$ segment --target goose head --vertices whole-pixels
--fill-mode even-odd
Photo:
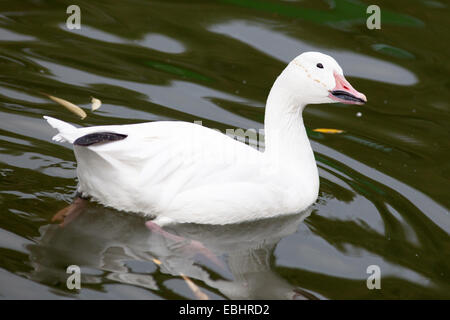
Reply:
[[[329,103],[360,104],[364,104],[367,100],[366,96],[354,89],[350,83],[344,77],[342,68],[339,65],[332,57],[318,52],[305,52],[291,61],[281,75],[283,86],[288,89],[291,93],[302,105],[311,104]]]

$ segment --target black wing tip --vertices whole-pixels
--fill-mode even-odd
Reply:
[[[93,133],[85,135],[75,140],[73,144],[75,145],[82,146],[90,146],[94,144],[111,142],[125,139],[128,135],[109,132],[95,132],[97,133]]]

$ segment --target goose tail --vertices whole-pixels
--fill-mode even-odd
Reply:
[[[77,129],[76,127],[68,123],[48,116],[44,116],[43,118],[48,122],[50,126],[58,130],[58,134],[57,134],[51,139],[58,142],[66,142],[73,143],[76,137],[75,133]]]

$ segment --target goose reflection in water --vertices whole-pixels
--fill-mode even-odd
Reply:
[[[33,270],[28,277],[45,284],[58,285],[64,292],[67,278],[66,268],[71,265],[80,265],[82,273],[81,278],[82,287],[98,288],[107,283],[122,283],[148,289],[157,295],[162,293],[159,289],[168,276],[188,278],[195,282],[208,298],[251,299],[317,299],[314,295],[300,288],[296,288],[272,270],[274,250],[281,239],[296,232],[300,223],[311,213],[311,208],[299,214],[238,224],[218,226],[191,224],[177,224],[158,231],[148,229],[143,218],[129,215],[93,204],[88,204],[77,218],[62,227],[54,224],[46,225],[40,228],[40,236],[36,243],[29,246]],[[142,270],[134,271],[130,265],[130,261],[140,265]]]

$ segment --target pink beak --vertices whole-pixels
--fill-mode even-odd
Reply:
[[[354,89],[350,83],[346,80],[344,76],[334,72],[334,75],[336,84],[334,88],[330,92],[329,97],[334,100],[342,103],[349,104],[364,104],[367,100],[366,96]]]

